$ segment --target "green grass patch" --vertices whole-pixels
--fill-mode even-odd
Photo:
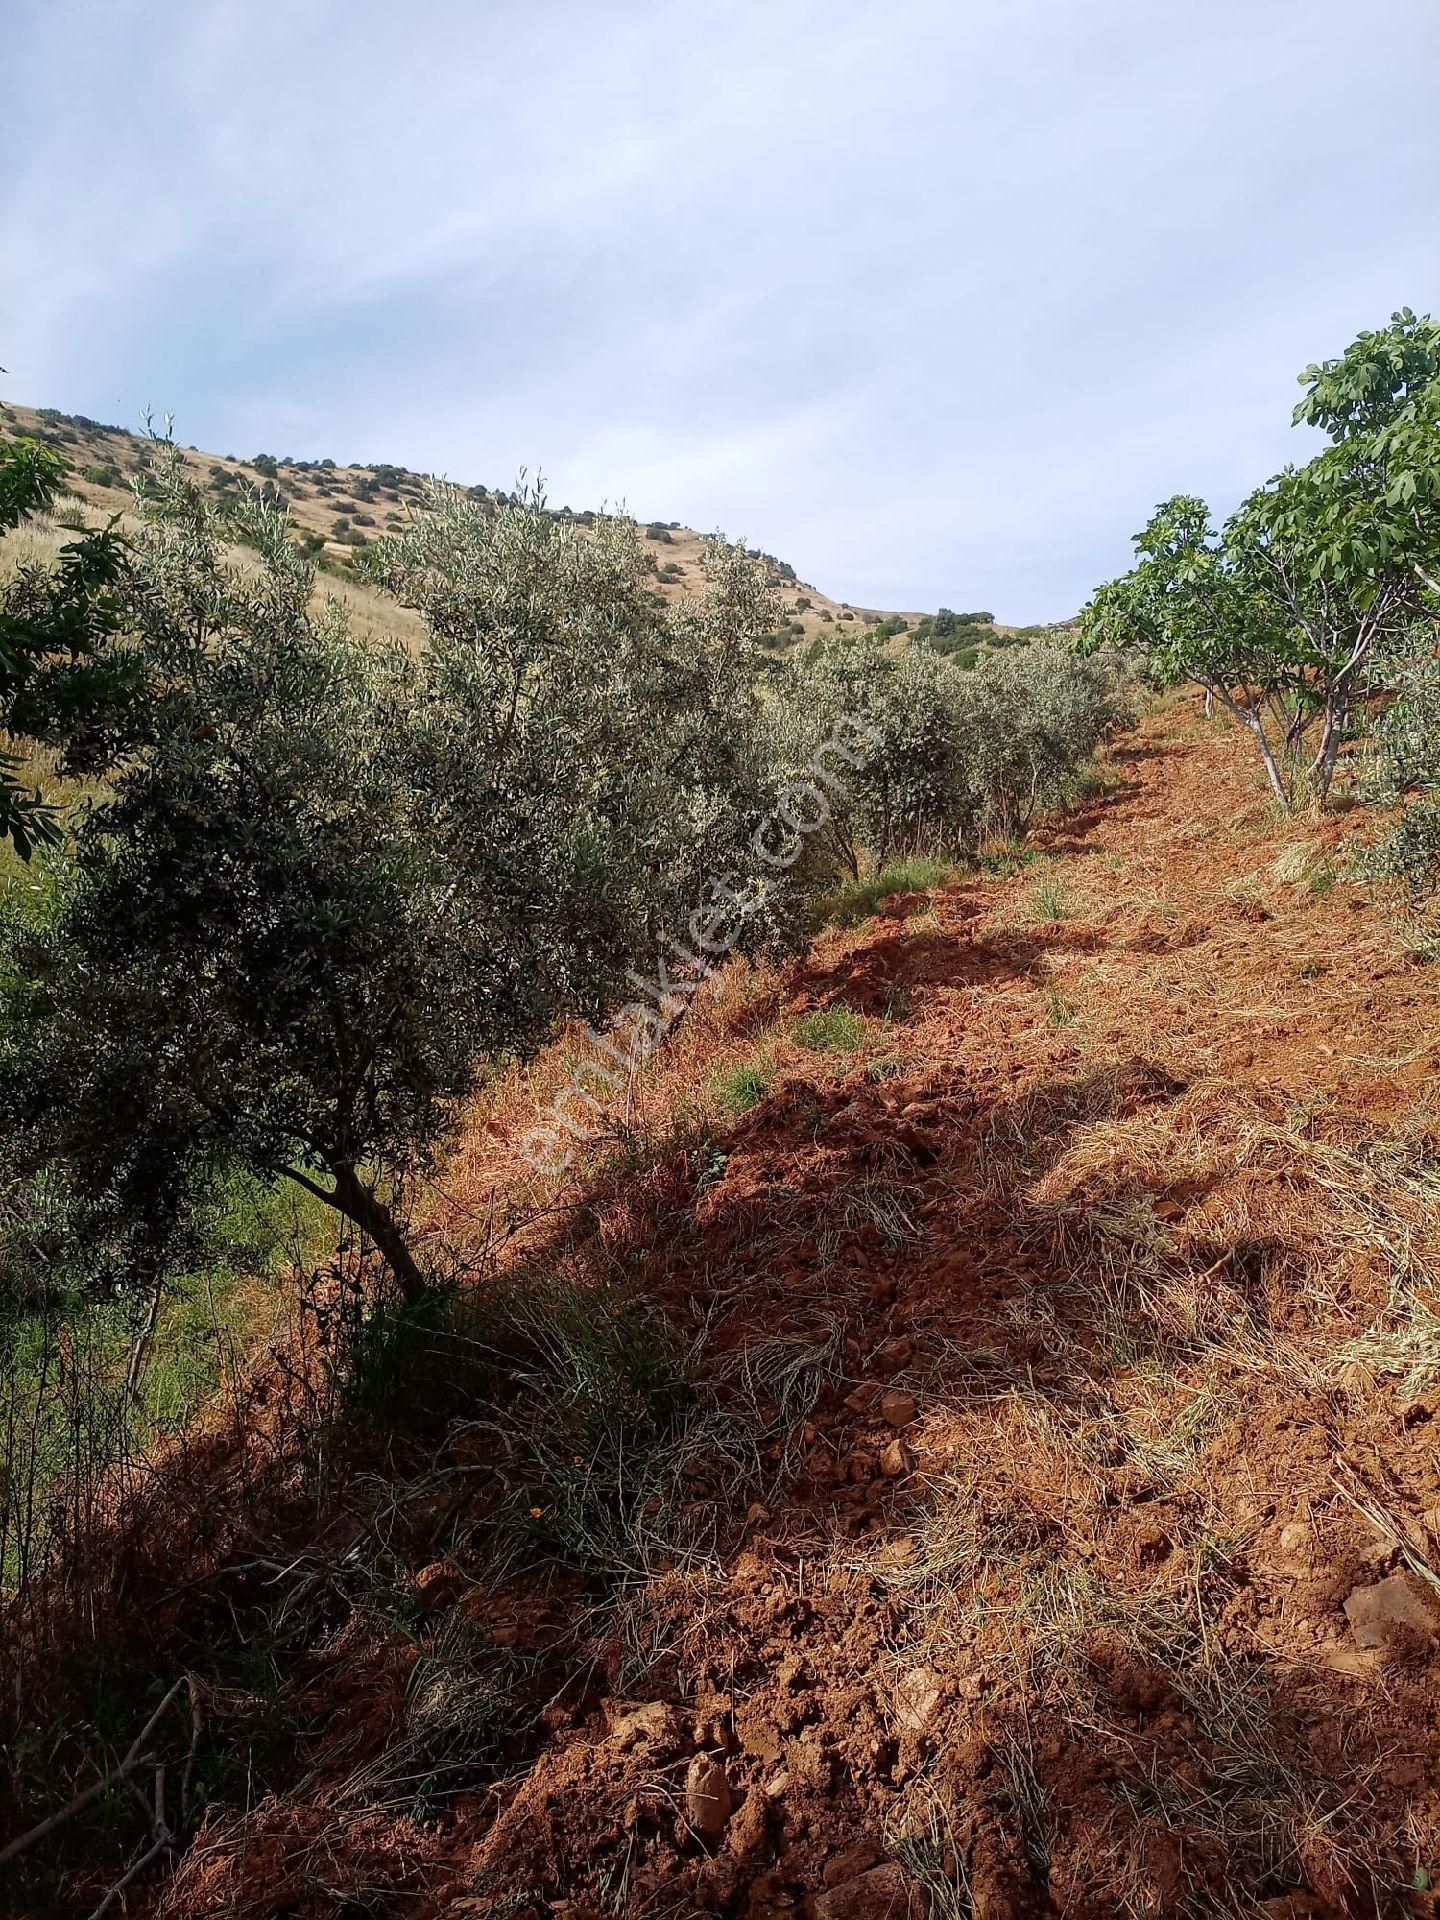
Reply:
[[[856,1051],[864,1045],[866,1036],[865,1022],[849,1008],[834,1007],[810,1013],[797,1021],[793,1029],[793,1036],[797,1043],[813,1051],[827,1053],[847,1053]]]
[[[561,1565],[586,1574],[603,1590],[706,1553],[720,1516],[712,1503],[695,1503],[687,1480],[703,1457],[744,1478],[759,1470],[751,1445],[699,1393],[673,1329],[633,1285],[583,1271],[536,1270],[522,1271],[479,1293],[437,1289],[423,1302],[376,1309],[356,1332],[350,1384],[350,1410],[413,1432],[441,1432],[471,1423],[509,1436],[496,1553],[503,1568]]]
[[[1028,848],[1013,839],[986,847],[978,856],[978,864],[982,873],[989,878],[1009,878],[1036,863],[1042,856],[1036,849]]]
[[[90,1277],[52,1265],[43,1291],[15,1295],[0,1310],[0,1364],[16,1414],[17,1445],[0,1482],[0,1587],[10,1587],[47,1547],[42,1518],[69,1487],[92,1481],[110,1465],[164,1433],[180,1431],[208,1404],[232,1367],[255,1347],[275,1311],[287,1256],[307,1258],[334,1241],[333,1217],[321,1203],[286,1183],[270,1189],[246,1176],[235,1176],[218,1198],[206,1227],[204,1262],[190,1272],[169,1274],[134,1396],[126,1392],[126,1379],[149,1309],[149,1298],[130,1292],[101,1291]]]
[[[711,1084],[715,1097],[722,1108],[732,1114],[739,1115],[751,1110],[767,1097],[773,1083],[774,1071],[772,1067],[753,1062],[732,1067],[717,1074]]]
[[[823,922],[845,928],[857,926],[877,913],[885,901],[898,894],[926,892],[953,880],[955,869],[950,862],[925,856],[915,856],[886,866],[875,873],[852,883],[820,904]]]
[[[1039,922],[1049,924],[1062,922],[1070,916],[1071,905],[1067,892],[1059,879],[1048,875],[1038,881],[1031,894],[1029,904],[1030,917]]]

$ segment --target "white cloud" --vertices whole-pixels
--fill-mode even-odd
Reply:
[[[1431,99],[1437,27],[1428,0],[1373,0],[1363,23],[1339,0],[1219,0],[1183,15],[1130,0],[1013,0],[1001,9],[966,0],[722,0],[703,10],[660,0],[440,0],[401,10],[382,0],[307,0],[267,11],[242,0],[55,0],[10,36],[0,241],[0,347],[17,396],[132,420],[144,404],[176,410],[182,437],[226,449],[388,457],[493,482],[543,466],[559,499],[627,498],[639,512],[742,530],[830,591],[863,604],[987,601],[1015,619],[1070,612],[1095,578],[1123,563],[1128,537],[1159,493],[1200,485],[1225,505],[1284,458],[1294,372],[1402,302],[1432,304],[1439,276],[1432,217],[1440,160]]]

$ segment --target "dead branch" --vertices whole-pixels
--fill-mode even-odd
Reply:
[[[0,1849],[0,1864],[11,1860],[48,1835],[125,1779],[140,1766],[154,1764],[156,1756],[146,1751],[148,1741],[170,1706],[188,1686],[188,1676],[183,1676],[173,1684],[138,1735],[120,1764],[73,1798],[67,1805]]]

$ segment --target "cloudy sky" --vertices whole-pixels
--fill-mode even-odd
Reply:
[[[1440,300],[1440,7],[1420,0],[1202,0],[1184,9],[1135,0],[394,0],[2,0],[6,113],[0,119],[0,346],[5,396],[134,425],[145,407],[173,414],[178,438],[214,451],[393,461],[494,485],[542,469],[555,503],[601,504],[747,536],[838,598],[905,609],[984,606],[1016,622],[1066,615],[1128,558],[1129,536],[1163,494],[1199,490],[1223,510],[1308,443],[1287,425],[1298,371],[1406,303],[1425,310]]]

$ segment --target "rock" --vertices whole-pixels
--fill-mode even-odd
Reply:
[[[1372,1674],[1378,1656],[1374,1650],[1363,1651],[1352,1644],[1335,1641],[1318,1644],[1315,1657],[1318,1663],[1333,1672],[1352,1677],[1363,1677]]]
[[[895,1688],[893,1707],[896,1724],[902,1732],[916,1735],[925,1733],[937,1718],[943,1701],[944,1685],[942,1677],[931,1668],[918,1666],[902,1675]]]
[[[1440,1633],[1440,1606],[1415,1575],[1404,1570],[1369,1586],[1356,1588],[1342,1604],[1358,1646],[1410,1653],[1431,1647]]]
[[[879,1456],[881,1471],[886,1478],[895,1478],[906,1472],[913,1462],[913,1454],[898,1437],[886,1445]]]
[[[732,1790],[726,1769],[720,1762],[706,1755],[700,1755],[692,1760],[687,1770],[685,1786],[685,1812],[689,1827],[701,1838],[712,1845],[722,1837],[730,1820],[733,1804]]]
[[[915,1419],[917,1407],[914,1395],[899,1389],[890,1389],[883,1394],[880,1403],[880,1411],[883,1418],[889,1425],[897,1429],[902,1429]]]
[[[751,1790],[730,1822],[726,1836],[726,1848],[737,1857],[745,1857],[759,1850],[765,1841],[767,1822],[767,1810],[764,1794]]]
[[[421,1610],[428,1614],[453,1604],[465,1586],[464,1576],[454,1564],[447,1560],[439,1560],[423,1567],[414,1575],[414,1590]]]
[[[874,1553],[873,1564],[877,1569],[887,1570],[901,1568],[913,1564],[918,1549],[914,1536],[902,1533],[883,1543]]]
[[[1297,1575],[1309,1572],[1313,1563],[1313,1535],[1311,1527],[1305,1521],[1292,1521],[1283,1527],[1278,1538],[1278,1556],[1280,1565],[1286,1570]]]
[[[879,1863],[882,1857],[880,1848],[869,1842],[859,1842],[847,1848],[827,1861],[822,1871],[823,1886],[828,1889],[851,1882]]]
[[[874,1353],[871,1360],[872,1370],[883,1376],[890,1376],[908,1366],[914,1355],[915,1343],[909,1336],[900,1336],[886,1341]]]
[[[683,1723],[675,1708],[663,1702],[653,1702],[635,1706],[607,1701],[605,1711],[609,1733],[619,1744],[622,1750],[643,1749],[654,1751],[659,1756],[680,1750],[688,1744]]]
[[[814,1904],[815,1920],[910,1920],[923,1912],[923,1907],[902,1868],[896,1862],[886,1862],[820,1894]]]
[[[783,1748],[783,1742],[772,1716],[757,1707],[747,1706],[738,1709],[734,1717],[735,1732],[740,1746],[744,1753],[765,1763],[772,1763],[780,1758]]]
[[[1269,1920],[1340,1920],[1341,1910],[1303,1888],[1262,1901],[1257,1911]]]

